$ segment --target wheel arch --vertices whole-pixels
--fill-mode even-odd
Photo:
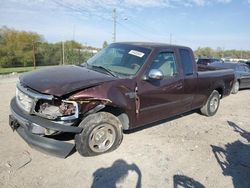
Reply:
[[[235,80],[239,82],[239,86],[240,88],[241,81],[241,80],[242,79],[238,78]]]
[[[217,92],[220,94],[220,98],[223,98],[224,92],[224,91],[223,87],[218,87],[213,90],[219,91]]]
[[[211,89],[211,94],[215,89],[219,94],[221,99],[222,98],[224,97],[225,90],[225,86],[226,87],[224,82],[222,80],[218,80],[220,81],[215,82],[213,89]]]
[[[124,109],[120,107],[116,107],[111,105],[107,105],[102,109],[99,111],[107,112],[112,114],[118,118],[122,124],[123,130],[128,130],[130,126],[129,125],[130,122],[129,117],[125,110],[126,109]]]

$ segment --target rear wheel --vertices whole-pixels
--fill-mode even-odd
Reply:
[[[240,85],[239,81],[236,81],[233,86],[231,93],[233,94],[237,94],[239,90],[240,86]]]
[[[108,152],[112,151],[117,148],[120,144],[122,140],[123,136],[122,131],[122,125],[118,118],[111,114],[106,112],[97,112],[99,113],[92,114],[88,116],[80,123],[79,127],[83,127],[83,131],[75,136],[76,150],[83,156],[93,156],[102,154]]]
[[[218,92],[219,91],[214,90],[210,96],[209,97],[205,105],[200,109],[202,114],[206,115],[207,116],[211,116],[215,115],[219,107],[220,101],[220,96]]]

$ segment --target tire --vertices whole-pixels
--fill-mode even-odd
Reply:
[[[237,94],[239,90],[240,86],[240,84],[238,80],[234,83],[231,93],[233,94]]]
[[[214,90],[209,97],[206,103],[200,110],[202,114],[207,116],[211,116],[215,115],[219,107],[220,103],[220,93],[219,95],[218,91]]]
[[[119,119],[115,116],[110,113],[104,112],[99,112],[90,115],[83,119],[79,126],[83,128],[83,131],[79,134],[75,135],[75,142],[77,151],[83,156],[92,156],[99,155],[105,153],[110,152],[116,149],[121,143],[123,136],[122,129],[122,125]]]

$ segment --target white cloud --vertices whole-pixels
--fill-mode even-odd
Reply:
[[[51,0],[53,1],[45,0],[36,0],[32,1],[28,0],[3,0],[3,5],[5,1],[6,2],[9,2],[22,4],[22,3],[28,6],[33,6],[36,4],[41,6],[44,5],[51,5],[55,4],[59,6],[78,8],[83,8],[83,10],[88,10],[88,9],[92,10],[94,8],[102,8],[106,9],[115,8],[124,8],[131,7],[129,8],[135,7],[133,8],[158,7],[163,7],[184,6],[203,6],[211,4],[225,3],[229,3],[233,0],[118,0],[80,0],[82,1],[74,0]],[[250,2],[250,0],[246,1]]]
[[[143,0],[145,1],[139,0],[124,0],[124,5],[131,6],[149,7],[165,7],[182,6],[203,6],[211,4],[225,3],[229,3],[233,0]]]
[[[124,4],[128,6],[133,6],[148,7],[166,7],[170,6],[170,3],[172,3],[168,0],[143,0],[145,1],[137,0],[124,0]]]

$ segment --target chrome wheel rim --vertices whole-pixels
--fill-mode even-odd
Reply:
[[[97,153],[104,152],[111,148],[112,145],[114,144],[116,136],[115,130],[113,126],[109,124],[101,124],[93,129],[89,137],[89,147],[90,147],[92,151],[97,152]]]
[[[219,99],[217,97],[213,97],[210,102],[210,110],[211,112],[215,112],[217,110],[219,102]]]

